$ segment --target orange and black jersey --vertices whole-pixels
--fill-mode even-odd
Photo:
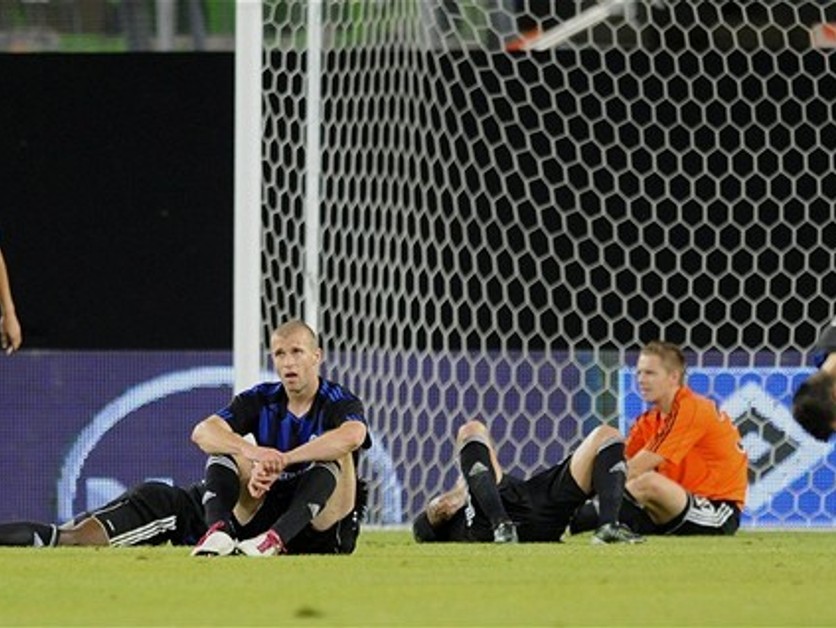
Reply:
[[[714,500],[726,500],[736,502],[741,509],[746,497],[748,460],[740,441],[740,434],[728,416],[719,410],[713,401],[695,393],[685,385],[677,391],[669,414],[665,414],[656,406],[638,417],[627,438],[624,454],[629,460],[643,449],[665,458],[656,471],[681,485],[690,493]]]

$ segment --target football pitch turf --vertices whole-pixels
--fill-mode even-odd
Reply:
[[[640,546],[592,546],[588,535],[569,538],[565,543],[546,545],[416,545],[407,532],[364,531],[354,556],[191,559],[186,548],[112,548],[0,549],[0,625],[283,625],[306,626],[355,625],[493,625],[534,626],[595,625],[836,625],[836,533],[743,531],[733,538],[652,538]]]

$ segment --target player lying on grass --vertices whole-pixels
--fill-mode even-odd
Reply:
[[[625,480],[624,443],[618,431],[608,426],[600,426],[589,434],[571,456],[559,464],[525,480],[504,472],[499,463],[486,426],[478,421],[469,421],[458,431],[457,440],[462,477],[452,490],[432,499],[413,525],[414,538],[420,542],[558,542],[576,509],[594,492],[600,499],[600,525],[593,537],[593,543],[637,543],[644,540],[617,521]]]
[[[816,345],[816,361],[820,370],[808,378],[798,389],[794,395],[792,410],[794,417],[801,427],[816,439],[826,441],[836,429],[836,318],[825,329]]]
[[[642,398],[652,406],[637,419],[626,440],[627,478],[625,498],[619,515],[622,521],[641,534],[709,535],[734,534],[738,528],[746,494],[748,461],[737,429],[727,415],[719,410],[714,402],[693,392],[685,383],[686,362],[682,351],[673,344],[654,340],[641,350],[636,369],[636,378]],[[579,510],[571,528],[572,533],[593,529],[601,519],[594,500]]]
[[[316,334],[301,321],[292,321],[279,327],[271,336],[272,362],[282,382],[261,384],[236,396],[228,407],[198,423],[191,438],[209,456],[205,473],[206,491],[203,500],[207,532],[193,549],[193,555],[223,556],[238,553],[254,556],[269,556],[284,553],[350,553],[354,548],[358,526],[344,526],[345,520],[354,512],[357,492],[356,464],[359,449],[371,446],[361,400],[337,384],[320,378],[318,372],[323,357]],[[255,435],[256,445],[243,437],[249,433]]]
[[[78,516],[61,526],[51,524],[31,522],[16,522],[0,524],[0,546],[30,546],[41,547],[64,546],[122,546],[171,544],[176,545],[193,545],[206,531],[201,503],[204,490],[201,483],[185,488],[172,486],[159,482],[146,482],[138,485],[102,507]]]

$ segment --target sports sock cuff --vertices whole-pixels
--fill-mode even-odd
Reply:
[[[232,471],[237,475],[240,475],[238,466],[234,459],[231,455],[223,454],[213,454],[208,457],[205,467],[207,469],[214,464],[228,469]]]
[[[620,436],[614,436],[604,441],[597,449],[597,453],[599,453],[613,445],[624,445],[624,438]]]

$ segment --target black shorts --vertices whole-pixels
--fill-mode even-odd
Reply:
[[[739,507],[735,502],[724,500],[713,500],[687,493],[688,500],[685,508],[679,515],[669,522],[661,525],[653,522],[645,510],[628,497],[624,500],[620,513],[620,519],[634,531],[646,535],[672,535],[679,536],[702,535],[732,535],[739,529],[741,512]]]
[[[357,480],[357,497],[354,510],[347,516],[326,530],[317,530],[309,524],[297,535],[286,543],[287,554],[349,554],[354,551],[360,530],[360,524],[365,508],[367,489],[364,481]],[[250,521],[238,527],[238,538],[243,539],[251,538],[268,530],[289,508],[298,485],[297,481],[277,482],[267,494],[261,506]]]
[[[661,528],[663,534],[687,536],[688,535],[733,535],[739,528],[741,511],[735,502],[723,500],[712,500],[688,493],[688,505],[681,515]]]
[[[140,484],[104,506],[75,518],[76,522],[91,517],[99,521],[103,527],[112,546],[157,545],[168,543],[175,545],[193,545],[206,531],[201,504],[201,492],[197,486],[186,489],[152,481]]]
[[[577,484],[570,472],[571,456],[557,465],[524,480],[505,474],[498,486],[501,499],[510,518],[517,526],[518,537],[521,542],[558,542],[577,508],[585,502],[588,496]],[[472,499],[472,519],[470,523],[470,540],[484,542],[493,540],[493,532],[488,518]]]

